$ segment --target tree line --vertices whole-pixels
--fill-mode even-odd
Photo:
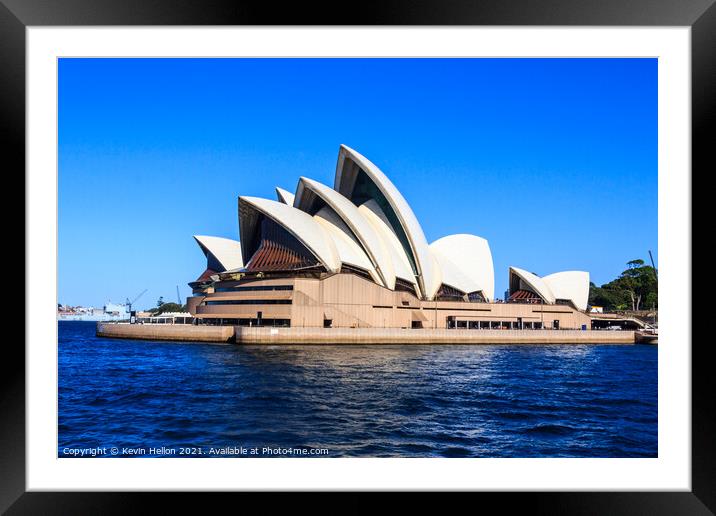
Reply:
[[[167,303],[163,301],[163,295],[157,300],[157,306],[153,308],[146,310],[155,316],[160,315],[164,313],[177,312],[183,312],[187,311],[187,306],[176,303],[170,302]]]
[[[648,310],[658,308],[658,287],[657,270],[640,259],[636,259],[627,262],[627,269],[622,272],[619,277],[610,282],[597,287],[594,283],[590,283],[589,306],[600,306],[607,310]]]

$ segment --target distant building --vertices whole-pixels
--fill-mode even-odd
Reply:
[[[109,302],[105,304],[103,309],[104,313],[115,315],[128,315],[128,306],[121,304],[116,304]]]
[[[586,314],[589,279],[588,272],[568,271],[541,277],[515,267],[509,267],[509,289],[502,304],[494,302],[494,270],[490,246],[484,238],[468,234],[447,235],[429,244],[415,215],[400,192],[378,167],[350,147],[340,146],[333,188],[301,176],[294,194],[277,187],[277,201],[243,196],[238,199],[240,241],[206,236],[194,236],[207,260],[206,270],[190,285],[194,295],[187,300],[187,308],[201,323],[218,324],[329,327],[450,328],[590,328],[590,317]]]
[[[58,320],[73,321],[101,321],[124,320],[129,318],[129,314],[125,305],[115,304],[109,302],[102,308],[98,308],[78,306],[73,307],[62,305],[58,305],[58,309],[57,316]]]

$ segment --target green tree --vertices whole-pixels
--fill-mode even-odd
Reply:
[[[627,262],[627,269],[622,272],[618,278],[600,287],[590,283],[590,290],[589,303],[593,306],[603,306],[608,309],[615,310],[626,309],[639,310],[644,306],[657,308],[658,302],[658,282],[654,268],[645,264],[644,260],[636,259]]]
[[[160,308],[164,304],[163,300],[163,296],[160,296],[160,297],[157,302],[157,307]]]
[[[598,287],[592,283],[590,283],[590,287],[589,304],[592,306],[601,306],[609,310],[614,310],[625,309],[628,305],[628,301],[626,293],[610,284],[604,285],[602,287]]]
[[[646,299],[650,294],[655,294],[657,286],[656,276],[653,267],[644,265],[644,260],[633,260],[627,263],[628,268],[622,272],[621,276],[616,280],[621,288],[627,292],[630,298],[632,310],[639,310],[642,306],[642,301]]]
[[[155,308],[150,309],[149,312],[153,315],[160,315],[164,313],[175,312],[183,312],[187,311],[186,309],[186,305],[182,305],[171,302],[163,303],[159,306]]]

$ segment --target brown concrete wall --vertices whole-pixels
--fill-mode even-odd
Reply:
[[[192,316],[196,315],[197,305],[204,300],[204,296],[192,296],[186,298],[186,302],[187,310]]]
[[[633,344],[635,340],[634,331],[611,331],[607,332],[570,330],[460,330],[454,329],[448,330],[361,328],[332,328],[324,329],[302,328],[260,328],[236,327],[236,344],[322,344],[326,345],[335,344]]]
[[[320,299],[322,308],[331,320],[333,328],[396,327],[410,327],[410,314],[398,314],[395,308],[395,304],[400,304],[401,293],[392,291],[354,274],[335,274],[319,282],[320,288]],[[411,296],[417,304],[417,298]]]
[[[591,328],[591,317],[569,306],[504,303],[482,303],[421,301],[409,293],[389,290],[355,274],[333,274],[321,278],[293,278],[252,281],[254,285],[291,284],[295,287],[293,291],[224,292],[211,294],[208,299],[252,299],[256,300],[291,299],[293,304],[220,305],[192,307],[191,311],[201,317],[222,318],[254,318],[259,310],[265,319],[290,319],[291,327],[323,328],[324,318],[331,319],[333,328],[410,328],[413,320],[422,322],[423,328],[436,329],[446,329],[448,316],[460,321],[471,321],[516,322],[520,318],[525,322],[543,322],[545,328],[552,328],[554,320],[559,320],[560,330],[572,329],[579,330],[582,325]],[[223,286],[229,286],[237,282],[228,282]]]
[[[266,305],[224,305],[198,306],[196,309],[196,315],[210,318],[257,318],[257,311],[262,311],[262,319],[272,319],[276,318],[283,319],[289,319],[291,316],[291,305],[287,305],[265,304]]]
[[[96,336],[116,338],[151,340],[214,342],[228,343],[234,341],[234,328],[230,326],[204,326],[160,324],[130,324],[97,322]]]

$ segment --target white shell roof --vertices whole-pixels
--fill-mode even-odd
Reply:
[[[293,206],[294,202],[294,194],[286,190],[279,187],[275,187],[276,192],[278,201],[289,206]]]
[[[359,212],[365,217],[381,237],[385,245],[390,256],[395,276],[412,283],[417,287],[416,279],[411,266],[404,249],[397,237],[390,227],[384,214],[380,208],[374,200],[370,200],[358,207]]]
[[[510,266],[509,270],[511,274],[515,274],[523,281],[548,304],[555,304],[556,299],[552,291],[543,279],[525,270]]]
[[[579,310],[586,310],[588,304],[589,290],[589,273],[582,271],[564,271],[544,276],[542,279],[548,286],[556,299],[561,299],[570,300]]]
[[[351,235],[349,229],[335,212],[329,206],[325,206],[315,214],[313,218],[324,227],[333,240],[339,255],[340,261],[344,264],[352,265],[367,270],[376,283],[381,284],[381,281],[372,263],[360,245]]]
[[[291,206],[275,201],[260,198],[243,196],[238,198],[275,221],[287,230],[312,252],[321,263],[331,272],[339,272],[341,264],[338,252],[332,238],[320,224],[312,217],[306,213]]]
[[[440,264],[442,269],[443,277],[442,282],[468,293],[473,291],[480,290],[487,301],[492,301],[494,297],[494,267],[491,252],[487,240],[478,236],[467,234],[456,234],[441,238],[430,244],[430,248]],[[463,284],[468,288],[477,285],[471,291],[449,282],[456,281],[454,272],[451,271],[451,264],[468,280]],[[445,265],[445,258],[449,263]]]
[[[227,270],[243,267],[241,248],[240,242],[235,240],[224,238],[211,236],[195,235],[194,238],[201,248],[205,255],[209,253]]]
[[[240,232],[249,231],[249,239],[254,238],[254,228],[259,219],[256,214],[261,213],[278,223],[302,243],[330,272],[338,272],[344,263],[366,270],[378,284],[394,290],[396,278],[410,282],[425,299],[433,299],[442,282],[467,293],[478,291],[489,301],[494,300],[494,268],[489,243],[476,235],[460,234],[445,236],[428,245],[423,232],[411,208],[392,182],[371,162],[353,149],[341,144],[336,172],[335,189],[304,177],[300,178],[296,195],[276,186],[278,202],[254,197],[240,197]],[[510,267],[510,279],[516,276],[548,304],[553,304],[558,299],[570,300],[579,310],[587,309],[589,290],[589,273],[581,271],[563,271],[542,278],[523,269]],[[227,271],[243,268],[241,242],[218,237],[194,236],[208,258],[210,253]],[[353,201],[354,185],[358,168],[362,169],[381,194],[379,199],[369,199],[357,207]],[[248,254],[248,246],[256,245],[242,237]],[[347,158],[357,166],[351,165],[343,170]],[[389,218],[380,206],[388,210]],[[383,196],[390,208],[383,204]],[[308,212],[312,213],[321,206],[312,217]],[[324,202],[314,204],[319,198]]]
[[[423,294],[427,299],[432,299],[436,293],[441,283],[438,268],[434,258],[431,253],[423,231],[414,213],[400,192],[381,170],[366,158],[354,150],[341,144],[336,172],[334,189],[349,197],[344,190],[348,188],[340,184],[348,178],[342,177],[343,164],[346,157],[354,161],[367,174],[380,190],[396,214],[408,239],[419,277],[418,283]]]
[[[455,288],[465,293],[469,293],[477,291],[481,291],[485,295],[483,288],[476,282],[468,276],[451,260],[446,256],[438,252],[434,252],[435,258],[441,270],[442,278],[442,283]]]
[[[342,220],[349,230],[357,238],[365,253],[372,263],[371,267],[380,277],[378,283],[391,289],[395,288],[395,274],[391,258],[388,252],[387,245],[376,230],[352,202],[333,189],[316,181],[301,176],[294,203],[295,207],[301,209],[304,189],[308,189],[320,197]]]

